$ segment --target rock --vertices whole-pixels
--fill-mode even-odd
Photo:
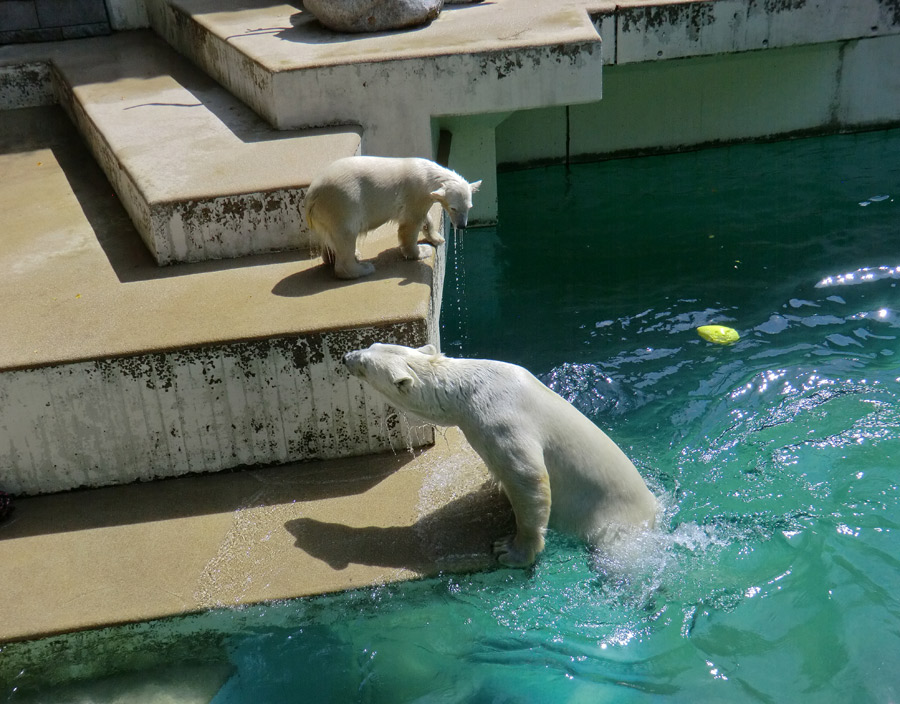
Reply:
[[[337,32],[374,32],[411,27],[427,23],[438,17],[445,0],[304,0],[304,9],[312,14],[327,28]]]

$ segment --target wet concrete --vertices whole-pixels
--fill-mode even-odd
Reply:
[[[456,430],[440,435],[433,447],[419,451],[404,450],[379,455],[72,492],[19,500],[11,519],[0,526],[0,642],[34,639],[52,634],[145,620],[213,608],[306,596],[419,577],[444,570],[465,571],[494,565],[490,541],[514,528],[509,505],[489,481],[483,464]]]

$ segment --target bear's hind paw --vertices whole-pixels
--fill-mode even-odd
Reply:
[[[535,559],[535,552],[532,550],[523,550],[516,546],[515,541],[515,536],[508,536],[495,541],[493,545],[493,551],[498,557],[498,561],[502,564],[509,567],[526,567],[532,565]]]
[[[354,279],[369,275],[375,272],[375,266],[369,262],[361,262],[355,261],[348,263],[336,263],[334,269],[334,273],[337,278],[344,279]]]
[[[401,247],[401,252],[404,257],[409,260],[420,260],[428,258],[432,252],[432,248],[426,245],[417,244],[413,250],[407,250]]]

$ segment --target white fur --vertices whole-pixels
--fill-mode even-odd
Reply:
[[[520,366],[489,360],[452,359],[439,354],[432,345],[417,349],[376,343],[367,349],[348,353],[343,360],[350,372],[372,385],[395,405],[439,426],[458,425],[507,494],[516,517],[517,534],[494,543],[501,562],[511,566],[530,565],[544,546],[544,534],[548,525],[597,545],[610,545],[641,529],[654,526],[659,504],[632,463],[611,439],[580,412]]]
[[[421,259],[428,256],[431,248],[417,244],[419,232],[424,230],[426,240],[435,247],[445,242],[428,213],[434,202],[439,202],[448,214],[454,227],[465,228],[472,203],[472,194],[480,187],[481,181],[470,184],[454,172],[426,159],[361,156],[340,159],[329,165],[310,185],[305,201],[306,221],[321,242],[325,262],[334,264],[334,274],[340,278],[356,278],[373,273],[374,267],[370,262],[360,262],[356,246],[358,236],[378,227],[389,221],[397,221],[401,253],[408,259]]]

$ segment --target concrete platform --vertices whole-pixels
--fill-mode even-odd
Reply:
[[[543,0],[508,0],[447,7],[432,24],[409,31],[353,35],[333,34],[295,5],[253,0],[150,0],[147,4],[151,25],[157,32],[275,126],[285,128],[353,123],[364,127],[363,153],[398,156],[430,156],[434,149],[431,120],[439,116],[496,113],[548,105],[560,105],[597,100],[601,97],[600,39],[583,5],[577,2],[547,2]]]
[[[144,31],[74,42],[15,48],[0,53],[11,71],[16,62],[24,62],[27,70],[42,58],[49,64],[55,94],[80,131],[158,264],[201,261],[289,249],[309,250],[311,236],[302,216],[302,202],[308,185],[323,168],[336,159],[360,153],[360,133],[356,128],[278,132],[149,31]]]
[[[508,503],[487,482],[486,469],[455,429],[427,450],[284,466],[270,469],[187,478],[21,499],[10,520],[0,525],[0,643],[34,639],[53,634],[145,620],[207,609],[318,594],[433,574],[441,570],[473,570],[492,566],[491,540],[514,527]],[[8,647],[0,659],[0,681],[12,682],[11,661],[23,664]]]
[[[0,179],[0,209],[4,217],[4,236],[0,243],[1,291],[0,328],[11,332],[0,340],[0,481],[7,491],[31,494],[221,469],[363,453],[432,442],[431,429],[406,422],[347,373],[339,361],[344,353],[377,340],[414,345],[437,341],[436,312],[440,304],[440,283],[430,261],[403,261],[390,228],[371,233],[363,247],[363,257],[376,260],[376,274],[360,282],[340,282],[317,260],[295,253],[158,268],[104,178],[59,107],[0,111],[0,172],[16,177]]]

